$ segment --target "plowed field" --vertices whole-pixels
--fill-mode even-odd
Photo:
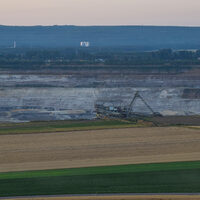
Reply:
[[[147,128],[132,128],[122,129],[102,130],[53,133],[33,134],[5,135],[0,135],[0,172],[31,170],[48,169],[69,168],[93,166],[118,165],[125,164],[145,163],[164,162],[200,160],[200,133],[199,129],[192,129],[180,127],[164,127],[154,128],[151,127]]]

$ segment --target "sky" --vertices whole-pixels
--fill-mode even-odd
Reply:
[[[3,25],[60,25],[130,25],[151,25],[196,26],[200,26],[200,0],[0,0],[0,24]]]

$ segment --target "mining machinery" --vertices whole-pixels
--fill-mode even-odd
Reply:
[[[137,91],[134,96],[131,102],[128,107],[116,106],[105,106],[102,104],[96,104],[95,106],[98,119],[99,118],[126,118],[143,117],[148,115],[143,114],[134,112],[133,107],[133,106],[137,99],[139,99],[143,102],[146,107],[150,112],[149,116],[161,116],[161,114],[157,112],[154,112],[154,111],[148,104],[145,100],[140,94],[139,91]]]
[[[132,108],[136,100],[139,99],[143,102],[146,107],[150,112],[151,114],[149,115],[156,116],[161,116],[161,114],[157,112],[154,111],[148,104],[145,100],[139,93],[139,91],[137,91],[134,96],[127,110],[127,114],[126,117],[128,118],[132,116],[133,115],[142,115],[137,113],[132,112]]]

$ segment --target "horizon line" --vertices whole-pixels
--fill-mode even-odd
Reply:
[[[61,26],[65,27],[63,26],[79,27],[180,27],[185,28],[183,27],[188,28],[200,28],[200,25],[138,25],[140,24],[136,25],[94,25],[96,24],[92,25],[78,25],[62,24],[57,24],[47,25],[49,24],[45,25],[40,24],[30,25],[10,25],[0,24],[0,26],[9,27],[48,27]]]

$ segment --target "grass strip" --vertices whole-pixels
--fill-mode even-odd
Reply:
[[[0,180],[0,196],[19,196],[42,195],[48,195],[71,194],[85,194],[118,193],[196,193],[200,192],[200,169],[189,169],[185,170],[171,170],[155,171],[141,172],[119,173],[84,175],[63,176],[47,177],[30,178],[16,179],[6,179]]]
[[[1,124],[0,127],[0,135],[13,134],[20,134],[37,133],[58,132],[71,131],[92,130],[102,129],[117,128],[139,127],[141,125],[131,122],[127,121],[115,120],[95,120],[93,121],[67,121],[47,122],[36,122],[17,124]]]
[[[45,177],[66,176],[82,175],[111,174],[126,173],[143,172],[164,171],[169,170],[167,171],[176,170],[185,170],[200,169],[200,161],[194,161],[192,162],[178,162],[164,163],[142,164],[124,165],[112,166],[94,167],[80,168],[64,169],[48,170],[28,171],[18,172],[14,172],[0,173],[0,180],[7,179],[11,179],[32,178]]]
[[[192,162],[179,162],[165,163],[143,164],[130,165],[112,166],[100,167],[78,168],[71,169],[51,170],[32,171],[18,172],[0,173],[0,196],[18,196],[41,195],[73,194],[87,194],[110,193],[196,193],[200,192],[200,161],[196,161]]]

